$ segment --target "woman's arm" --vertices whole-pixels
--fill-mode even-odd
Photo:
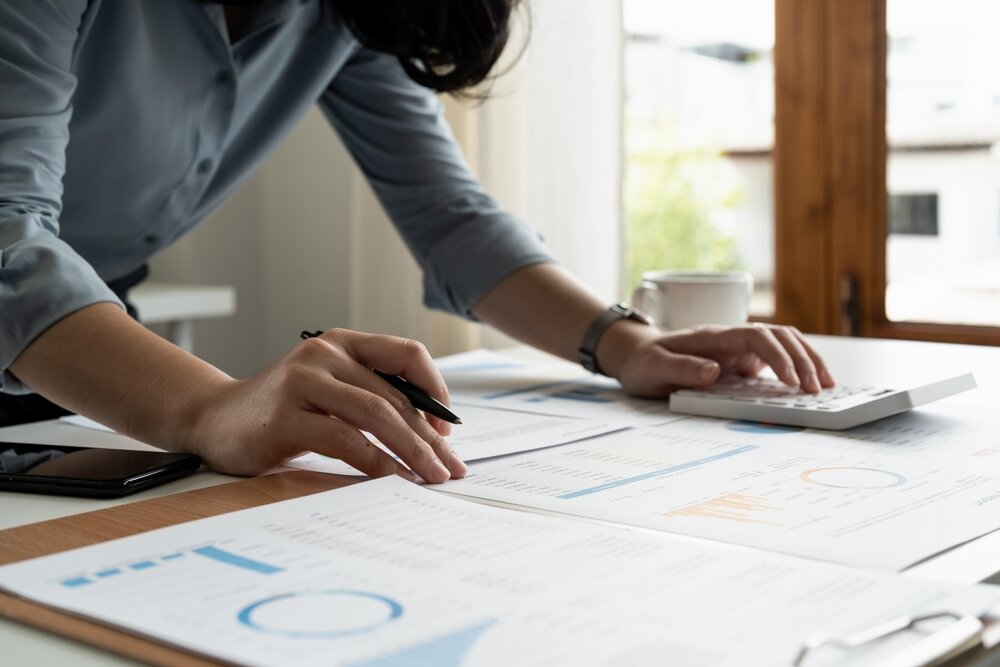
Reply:
[[[373,367],[406,377],[442,402],[448,402],[446,387],[423,346],[410,340],[334,329],[297,345],[289,354],[249,380],[237,380],[146,330],[114,304],[102,303],[83,308],[57,322],[25,348],[9,369],[22,382],[57,403],[99,421],[127,435],[168,450],[195,453],[218,472],[247,475],[263,472],[307,450],[342,459],[372,477],[396,473],[413,478],[410,472],[363,437],[361,430],[373,433],[416,473],[429,482],[443,482],[451,476],[463,476],[467,470],[441,436],[448,428],[443,422],[425,420],[400,393],[370,371]]]
[[[372,367],[405,376],[445,403],[448,392],[424,349],[413,341],[337,330],[297,345],[289,354],[249,380],[236,380],[150,333],[124,313],[115,296],[87,261],[60,237],[62,198],[72,104],[77,85],[73,62],[81,27],[98,4],[84,0],[4,0],[0,8],[0,392],[36,391],[56,402],[158,447],[196,453],[219,472],[253,475],[308,450],[336,456],[369,474],[410,473],[362,436],[361,430],[371,431],[422,478],[438,482],[466,471],[439,435],[448,431],[446,423],[424,420],[402,395],[370,371]]]
[[[772,367],[782,381],[812,393],[833,385],[834,381],[821,358],[795,328],[767,325],[750,325],[739,327],[704,327],[667,333],[631,320],[621,320],[611,326],[599,340],[596,351],[599,366],[610,376],[619,380],[626,391],[639,396],[663,396],[677,387],[707,385],[717,380],[721,372],[731,371],[754,374],[766,364]],[[472,311],[477,317],[519,340],[571,361],[578,361],[578,350],[589,325],[608,306],[557,264],[540,263],[514,271],[472,306]]]

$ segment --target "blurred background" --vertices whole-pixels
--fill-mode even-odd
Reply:
[[[746,269],[755,277],[753,316],[790,322],[819,333],[844,333],[985,343],[1000,342],[1000,128],[1000,42],[994,38],[1000,7],[994,0],[954,0],[946,6],[929,0],[722,0],[529,0],[530,36],[524,51],[480,106],[444,99],[450,121],[474,172],[504,206],[538,226],[556,255],[609,302],[626,297],[644,270],[667,268]],[[419,272],[331,128],[314,110],[238,194],[195,232],[152,262],[153,281],[234,286],[238,297],[235,316],[194,322],[194,352],[236,376],[247,376],[290,349],[301,329],[339,326],[418,338],[436,355],[510,342],[474,324],[423,308]],[[817,199],[799,211],[800,188],[782,174],[802,175],[819,184]],[[795,152],[790,127],[815,132],[820,150]],[[843,175],[845,154],[873,184],[867,195]],[[856,200],[864,213],[846,230],[836,211]],[[510,61],[525,41],[527,19],[521,17]],[[875,133],[842,132],[857,116],[857,127],[875,127]],[[807,248],[788,241],[803,235],[817,240]]]

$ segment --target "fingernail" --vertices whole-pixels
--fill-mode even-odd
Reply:
[[[432,466],[432,472],[433,480],[427,480],[437,483],[442,483],[451,478],[451,474],[441,461],[435,461]]]
[[[449,464],[455,476],[460,477],[464,476],[468,471],[467,465],[462,461],[454,451],[451,451],[449,457]]]
[[[699,376],[702,381],[711,381],[715,376],[718,370],[718,364],[713,362],[709,362],[701,365],[699,372]]]

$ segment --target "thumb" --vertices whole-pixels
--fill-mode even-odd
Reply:
[[[712,360],[696,356],[672,352],[659,346],[653,358],[654,373],[661,378],[665,384],[674,386],[689,387],[707,386],[715,382],[719,377],[721,370],[719,364]]]

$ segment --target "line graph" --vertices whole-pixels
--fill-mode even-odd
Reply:
[[[745,445],[728,450],[711,454],[701,458],[685,462],[671,464],[665,467],[604,483],[598,485],[569,492],[556,496],[560,499],[569,500],[618,488],[624,486],[670,475],[699,467],[756,449],[754,445]]]

